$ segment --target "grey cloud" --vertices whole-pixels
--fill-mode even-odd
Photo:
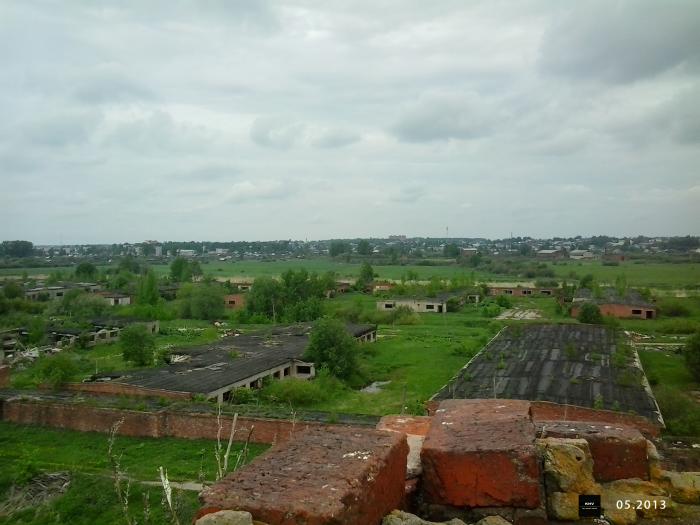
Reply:
[[[323,131],[311,140],[312,145],[319,148],[341,148],[357,142],[360,140],[360,136],[353,132],[342,129],[329,129]]]
[[[283,117],[259,117],[254,122],[250,130],[250,138],[257,144],[264,147],[278,149],[288,149],[303,137],[304,125],[298,122],[291,121]]]
[[[157,110],[151,112],[146,115],[120,122],[113,126],[111,130],[106,132],[103,141],[103,145],[119,147],[143,153],[191,152],[207,148],[212,142],[211,134],[207,130],[197,126],[177,123],[168,112]]]
[[[34,120],[26,124],[23,135],[30,143],[40,146],[54,148],[61,148],[84,143],[89,141],[102,119],[102,115],[98,113],[89,111],[65,111]]]
[[[453,95],[440,96],[436,95],[420,102],[405,112],[391,128],[391,132],[400,140],[406,142],[424,142],[453,139],[464,140],[475,139],[487,136],[492,132],[497,122],[501,117],[498,110],[485,100],[481,100],[474,95],[458,97]]]
[[[681,0],[662,2],[654,0],[627,0],[612,2],[605,0],[566,3],[566,11],[552,21],[542,40],[540,62],[540,67],[547,72],[577,79],[590,78],[608,82],[621,83],[652,77],[678,66],[686,66],[696,71],[700,64],[700,3],[694,0]]]
[[[109,72],[96,75],[92,78],[87,79],[74,90],[74,96],[78,101],[90,104],[115,103],[120,103],[134,101],[150,101],[154,99],[155,95],[152,90],[119,74]]]

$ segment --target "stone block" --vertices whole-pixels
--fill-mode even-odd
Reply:
[[[425,500],[430,503],[460,507],[478,507],[501,506],[535,508],[540,504],[540,470],[535,443],[535,428],[529,417],[529,401],[488,399],[490,400],[447,400],[442,402],[436,412],[421,453],[423,468],[423,488]]]
[[[195,525],[253,525],[252,515],[248,512],[242,511],[226,510],[208,514],[196,521]]]
[[[543,459],[546,486],[548,491],[557,492],[573,492],[579,494],[594,494],[597,488],[593,475],[593,461],[587,440],[581,439],[572,439],[552,437],[538,440],[538,446],[540,447]]]
[[[408,446],[404,435],[370,429],[336,427],[323,429],[310,429],[300,433],[288,442],[274,447],[249,465],[225,478],[203,492],[201,498],[203,505],[210,509],[232,509],[248,511],[258,520],[274,525],[303,525],[379,524],[384,516],[399,506],[404,496]]]
[[[620,479],[637,478],[645,480],[649,480],[649,465],[647,453],[647,441],[640,431],[631,427],[594,422],[546,421],[538,421],[538,433],[543,437],[577,438],[584,439],[588,442],[594,463],[593,472],[595,479],[600,482],[614,481]]]

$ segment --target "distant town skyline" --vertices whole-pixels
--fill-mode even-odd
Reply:
[[[193,3],[161,1],[147,3],[128,1],[117,4],[10,2],[0,4],[0,106],[0,238],[51,244],[138,242],[146,238],[231,240],[358,238],[403,233],[410,236],[442,237],[448,225],[450,237],[504,238],[512,234],[543,238],[581,235],[648,236],[700,235],[700,3],[694,0],[605,2],[499,1],[311,2],[300,0]]]

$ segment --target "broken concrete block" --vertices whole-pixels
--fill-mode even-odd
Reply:
[[[544,464],[544,470],[547,490],[555,492],[573,492],[579,494],[596,494],[597,485],[593,476],[593,462],[587,441],[583,439],[547,438],[538,440],[538,444],[541,448]]]
[[[436,412],[421,453],[423,468],[423,489],[426,502],[461,507],[481,507],[498,506],[536,508],[540,502],[540,469],[535,444],[535,429],[529,417],[529,401],[488,399],[490,400],[447,400],[442,402]]]
[[[546,421],[538,421],[538,431],[542,437],[578,438],[587,440],[591,452],[594,464],[593,474],[596,480],[602,482],[632,478],[649,479],[649,470],[647,440],[637,429],[631,427],[594,422]]]
[[[665,516],[669,517],[675,515],[675,506],[665,490],[652,482],[636,479],[629,479],[625,480],[619,480],[601,485],[601,500],[604,513],[613,523],[635,523],[638,517],[650,518]],[[631,520],[634,513],[634,521]]]
[[[696,472],[683,472],[661,471],[659,475],[659,484],[669,491],[672,499],[679,503],[700,505],[700,473]]]
[[[420,456],[424,440],[432,421],[432,417],[422,416],[402,416],[391,415],[387,416],[383,416],[376,426],[377,430],[383,430],[405,434],[408,442],[409,450],[407,465],[407,479],[411,479],[419,477],[422,472],[422,465]]]
[[[466,525],[462,520],[455,518],[445,522],[433,522],[424,520],[417,516],[409,513],[397,510],[393,510],[389,515],[385,516],[382,522],[382,525]]]
[[[404,495],[408,446],[404,435],[356,427],[335,427],[320,429],[310,429],[298,434],[291,440],[275,447],[242,469],[228,476],[203,492],[201,498],[203,506],[214,509],[238,509],[250,512],[255,519],[274,525],[318,525],[348,523],[379,524],[384,516],[399,506]]]
[[[550,518],[558,520],[579,520],[579,494],[575,493],[559,492],[552,492],[547,495],[547,510]]]
[[[495,516],[489,516],[482,519],[478,521],[476,525],[511,525],[511,523],[502,517],[497,515]]]
[[[241,511],[224,510],[209,514],[208,514],[196,521],[195,525],[253,525],[253,521],[252,516],[249,512]]]

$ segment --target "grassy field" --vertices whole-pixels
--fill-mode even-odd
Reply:
[[[599,261],[586,262],[576,261],[568,261],[550,265],[558,279],[570,279],[575,276],[579,278],[591,273],[598,282],[613,284],[618,276],[625,276],[630,286],[655,288],[675,288],[692,287],[697,288],[700,284],[700,263],[677,263],[679,264],[633,261],[625,261],[616,266],[605,266]]]
[[[0,524],[29,524],[34,525],[54,523],[89,524],[115,524],[125,522],[115,493],[107,454],[108,438],[105,434],[77,432],[16,425],[0,421],[0,510],[11,486],[15,485],[20,487],[40,472],[67,471],[71,473],[71,484],[65,494],[40,507],[35,507],[7,516],[0,511]],[[165,523],[169,521],[161,508],[162,488],[142,486],[139,481],[158,481],[158,468],[162,466],[167,469],[169,479],[173,481],[197,481],[202,478],[213,482],[216,466],[214,456],[214,442],[207,440],[185,440],[170,438],[151,439],[143,438],[117,437],[114,450],[120,457],[122,469],[132,479],[130,505],[131,514],[143,524],[143,495],[148,492],[152,514],[150,523]],[[189,523],[198,506],[196,492],[184,492],[176,490],[176,499],[181,506],[180,515],[181,523]],[[268,448],[263,445],[250,445],[248,459],[252,459]],[[235,444],[233,450],[237,453],[242,445]]]
[[[668,434],[679,436],[700,436],[700,404],[697,397],[691,395],[691,392],[700,390],[700,383],[694,381],[690,373],[686,367],[682,356],[678,354],[653,350],[639,350],[638,353],[646,374],[650,382],[666,424]]]

